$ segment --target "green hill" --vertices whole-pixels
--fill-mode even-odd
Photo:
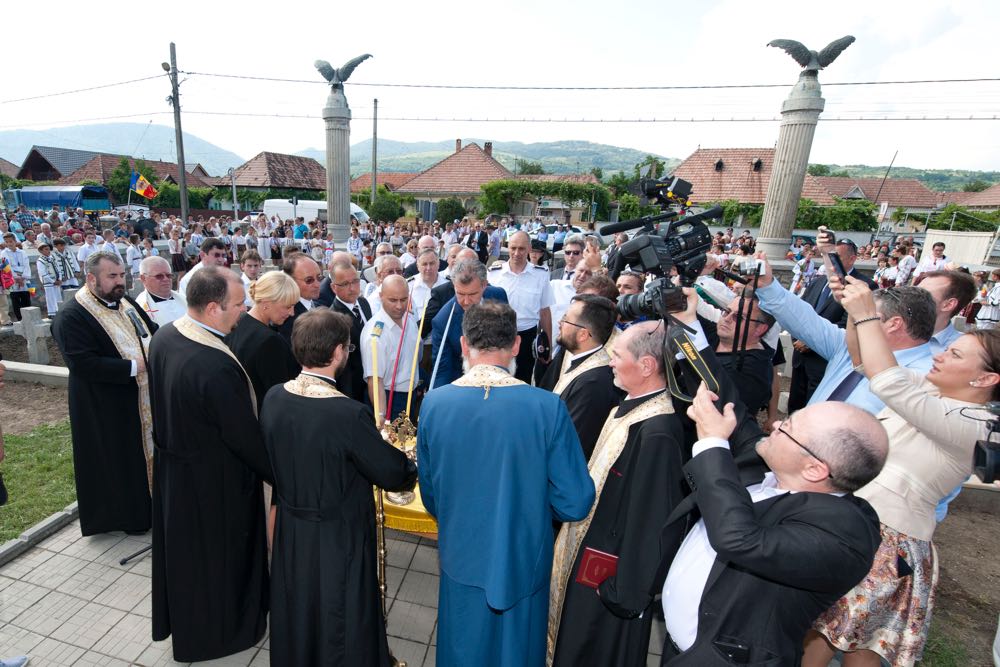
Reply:
[[[905,178],[916,179],[922,182],[930,189],[937,191],[960,191],[966,184],[976,181],[982,181],[991,185],[1000,182],[1000,171],[982,171],[951,169],[920,169],[898,166],[893,166],[889,174],[890,178]],[[848,165],[840,165],[828,164],[832,176],[845,170],[849,176],[859,178],[881,178],[885,175],[887,166]]]

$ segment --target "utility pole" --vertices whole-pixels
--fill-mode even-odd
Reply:
[[[373,125],[372,152],[371,167],[371,182],[370,205],[374,205],[376,196],[377,184],[377,118],[378,100],[374,98]]]
[[[173,106],[178,168],[181,216],[182,224],[186,225],[189,213],[187,181],[183,145],[183,138],[180,112],[178,74],[176,59],[176,51],[175,44],[170,42],[170,64],[162,63],[163,69],[169,73],[172,89],[172,93],[169,99]]]
[[[238,224],[239,220],[239,205],[237,197],[235,174],[235,169],[231,167],[228,170],[227,174],[230,178],[231,184],[233,202],[234,222]]]

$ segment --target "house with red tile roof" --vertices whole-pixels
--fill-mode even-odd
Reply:
[[[81,166],[68,175],[61,178],[57,181],[57,185],[78,185],[85,181],[93,181],[106,186],[109,178],[124,156],[103,154],[97,154]],[[177,163],[150,160],[140,160],[156,175],[156,182],[167,181],[177,184],[179,180],[179,172]],[[189,187],[215,187],[211,177],[201,177],[197,171],[187,174],[187,183]],[[135,168],[136,158],[127,158],[131,169]]]
[[[969,195],[960,204],[971,209],[983,211],[993,211],[1000,210],[1000,184],[996,184],[989,188],[980,192],[974,193],[966,193]]]
[[[691,201],[698,204],[735,200],[747,204],[764,204],[775,158],[775,148],[699,148],[675,169],[674,175],[692,184]],[[801,197],[810,199],[822,206],[835,204],[830,192],[816,182],[815,178],[806,174]]]
[[[419,174],[419,172],[378,172],[376,178],[377,186],[385,186],[390,192],[396,190],[407,183]],[[352,179],[350,183],[350,193],[355,194],[365,190],[370,190],[371,186],[371,172],[366,172]]]
[[[286,189],[326,191],[326,169],[313,158],[264,151],[260,153],[236,169],[234,175],[237,188],[245,188],[253,190]],[[215,178],[215,184],[219,186],[229,186],[231,182],[228,176]]]
[[[939,205],[939,193],[932,191],[917,179],[885,178],[815,177],[816,181],[833,196],[843,199],[862,199],[878,204],[887,203],[890,211],[902,208],[909,212],[917,213],[933,211]]]
[[[7,176],[11,178],[16,178],[19,170],[19,166],[6,160],[7,159],[0,158],[0,174]]]
[[[514,174],[492,156],[493,142],[485,142],[482,149],[475,142],[462,146],[461,140],[457,138],[455,152],[419,174],[398,188],[395,192],[415,197],[417,204],[417,210],[426,221],[435,219],[437,202],[448,197],[458,197],[467,209],[474,209],[477,205],[483,184],[497,180],[514,178]]]

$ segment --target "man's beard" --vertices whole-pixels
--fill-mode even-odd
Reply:
[[[571,354],[576,354],[578,351],[575,340],[567,339],[561,330],[560,333],[557,337],[556,343]]]
[[[113,287],[108,293],[103,293],[95,289],[94,292],[97,297],[107,302],[119,302],[124,297],[125,291],[124,285],[123,285]]]
[[[506,369],[512,377],[515,375],[517,366],[516,363],[516,358],[512,358]],[[462,366],[463,373],[467,373],[472,367],[467,357],[463,357]]]

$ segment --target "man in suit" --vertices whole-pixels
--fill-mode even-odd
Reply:
[[[476,251],[477,257],[485,266],[489,256],[489,236],[487,232],[483,230],[481,223],[476,223],[473,230],[468,234],[466,245]]]
[[[427,250],[437,251],[437,239],[429,235],[424,235],[418,240],[416,257],[419,257],[421,253]],[[404,278],[411,278],[419,273],[416,261],[405,267],[403,274]],[[444,270],[448,267],[448,263],[444,260],[439,260],[439,272]]]
[[[563,244],[564,262],[564,266],[551,272],[551,280],[571,280],[576,267],[582,258],[585,243],[582,235],[578,234],[574,234],[567,237]]]
[[[827,360],[811,349],[801,340],[794,340],[793,371],[789,393],[788,411],[792,412],[806,406],[821,381],[826,370]],[[806,290],[802,297],[821,317],[844,328],[847,316],[842,306],[832,297],[825,274],[816,277]],[[817,245],[817,250],[823,253],[835,251],[840,258],[848,275],[866,282],[872,290],[877,289],[877,285],[867,277],[854,269],[857,256],[857,247],[851,239],[843,238],[835,245]]]
[[[352,266],[356,269],[360,269],[359,264],[351,253],[344,251],[335,251],[332,255],[327,265],[328,277],[324,278],[320,284],[319,295],[315,301],[318,305],[322,305],[328,307],[332,307],[335,297],[335,293],[332,288],[332,278],[335,264],[347,264]],[[360,274],[359,274],[360,285],[362,292],[368,283],[360,279]]]
[[[431,331],[433,368],[429,390],[451,383],[462,375],[462,349],[461,345],[462,325],[465,311],[471,306],[486,300],[495,300],[504,303],[508,302],[506,291],[488,284],[485,266],[476,259],[457,261],[453,267],[450,283],[455,295],[445,303],[434,318]]]
[[[360,347],[360,337],[362,329],[372,315],[372,310],[367,300],[360,296],[360,276],[352,264],[346,261],[331,265],[332,288],[335,295],[330,308],[351,318],[351,327],[350,340],[354,350],[348,353],[347,361],[335,378],[339,390],[347,396],[362,403],[369,403],[367,386],[364,380],[363,369]]]
[[[323,278],[321,266],[306,253],[296,252],[288,256],[283,262],[281,270],[293,278],[299,287],[300,291],[300,301],[295,304],[293,313],[277,330],[290,344],[292,328],[297,317],[320,305],[315,301],[319,296],[320,287]]]
[[[888,451],[888,437],[874,416],[845,403],[825,402],[809,406],[776,426],[771,436],[757,440],[756,451],[772,471],[757,483],[745,487],[729,447],[737,422],[732,403],[719,412],[713,401],[717,398],[702,385],[688,414],[697,427],[698,438],[685,471],[702,517],[691,530],[671,563],[662,596],[668,634],[661,663],[672,667],[744,664],[800,664],[806,632],[816,617],[866,576],[880,542],[878,516],[868,503],[851,494],[879,474]]]
[[[431,295],[427,303],[427,312],[421,334],[422,338],[430,335],[433,320],[447,302],[455,296],[455,287],[449,275],[444,275],[447,281],[431,289]],[[475,251],[470,248],[455,244],[449,248],[448,254],[447,267],[449,274],[451,269],[457,262],[473,260],[479,261]]]

